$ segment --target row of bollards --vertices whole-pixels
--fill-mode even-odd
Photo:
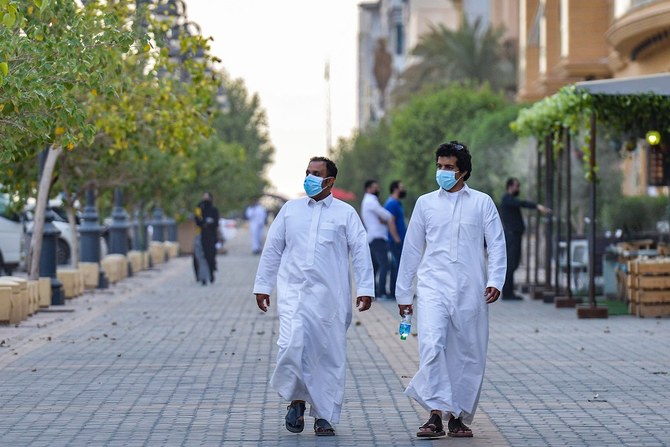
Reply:
[[[141,210],[136,212],[134,222],[130,222],[128,214],[123,207],[123,194],[121,188],[116,188],[114,192],[114,205],[112,213],[112,222],[109,227],[109,243],[108,250],[109,254],[120,254],[125,256],[131,248],[135,250],[144,251],[148,250],[148,235],[150,226],[152,234],[152,241],[163,242],[167,241],[176,242],[177,238],[177,225],[174,219],[164,217],[163,210],[159,207],[155,209],[151,220],[143,222],[144,216]],[[79,231],[80,235],[80,262],[96,263],[100,266],[101,256],[101,247],[100,242],[104,229],[99,223],[99,217],[95,203],[96,198],[95,189],[91,186],[86,191],[86,202]],[[57,276],[56,268],[57,264],[56,249],[57,242],[60,232],[53,224],[54,214],[50,207],[47,207],[43,235],[42,250],[40,260],[40,277],[47,277],[51,279],[51,305],[63,305],[65,301],[62,285]],[[108,283],[104,271],[100,268],[98,284],[98,288],[108,288]],[[128,273],[132,274],[130,267]]]

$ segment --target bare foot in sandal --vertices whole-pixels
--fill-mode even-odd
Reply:
[[[451,416],[448,422],[448,437],[473,437],[472,430],[462,422],[461,418],[456,418]]]
[[[426,438],[435,438],[444,437],[445,433],[443,425],[440,411],[433,410],[430,417],[428,421],[420,427],[417,433],[417,437]]]

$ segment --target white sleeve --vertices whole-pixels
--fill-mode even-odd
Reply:
[[[288,204],[285,204],[281,209],[269,228],[265,244],[262,253],[257,272],[253,289],[253,294],[270,294],[275,286],[278,272],[286,242],[285,234],[285,210]]]
[[[507,264],[506,243],[503,227],[496,207],[493,201],[489,198],[485,212],[484,232],[487,249],[488,258],[487,281],[487,287],[494,287],[501,291],[505,280]]]
[[[372,210],[377,217],[383,222],[386,223],[393,217],[392,213],[383,207],[378,200],[374,200],[373,203]]]
[[[349,252],[351,256],[356,286],[356,296],[375,296],[373,267],[366,232],[360,219],[353,210],[349,215],[347,229],[347,241]]]
[[[412,304],[414,295],[413,286],[413,282],[418,270],[423,254],[425,246],[425,225],[421,198],[416,203],[416,204],[410,219],[401,254],[396,286],[396,303],[405,305]]]

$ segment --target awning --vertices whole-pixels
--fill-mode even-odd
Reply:
[[[575,86],[578,90],[584,90],[594,95],[639,95],[649,93],[659,95],[670,96],[670,73],[665,73],[661,74],[657,74],[623,78],[618,78],[603,80],[585,81],[576,83]]]

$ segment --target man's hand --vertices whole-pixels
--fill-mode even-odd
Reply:
[[[255,294],[257,302],[257,307],[264,312],[266,312],[270,304],[270,299],[269,295],[265,294]]]
[[[361,312],[370,309],[372,301],[372,297],[368,296],[358,296],[356,300],[356,305],[359,311]]]
[[[499,297],[501,292],[496,288],[494,287],[487,287],[485,291],[485,296],[487,305],[488,304],[490,304],[496,301]]]
[[[551,214],[552,212],[552,210],[551,209],[540,204],[537,204],[537,209],[540,213],[545,214]]]
[[[407,309],[408,314],[413,315],[413,305],[402,305],[400,304],[398,305],[399,309],[399,313],[402,318],[405,314],[405,310]]]

